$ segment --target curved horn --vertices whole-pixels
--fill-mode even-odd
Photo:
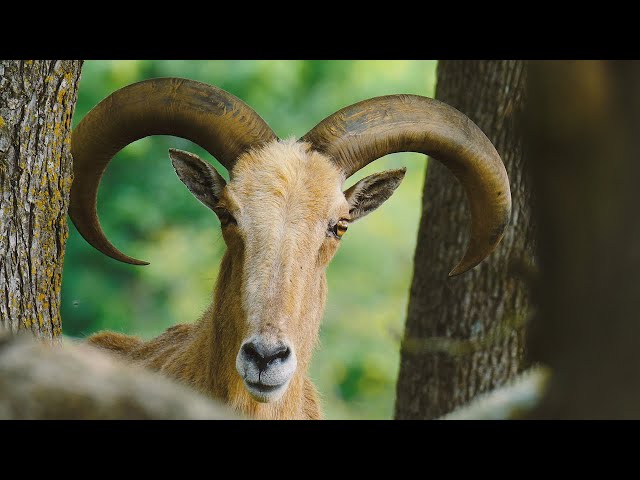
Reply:
[[[508,178],[503,162],[493,145],[476,124],[458,110],[434,99],[413,95],[392,95],[369,99],[344,108],[326,118],[304,136],[301,140],[308,142],[317,150],[333,159],[345,174],[345,179],[378,158],[391,153],[409,151],[426,154],[444,163],[454,174],[465,188],[470,205],[472,219],[471,236],[467,250],[463,258],[449,275],[454,276],[465,272],[480,263],[499,243],[510,218],[511,206],[511,196]]]
[[[71,146],[74,169],[74,181],[72,185],[69,213],[74,225],[87,242],[106,255],[123,262],[142,266],[149,263],[125,255],[109,242],[100,225],[97,215],[97,192],[102,175],[114,155],[127,145],[139,139],[152,135],[174,135],[193,141],[205,149],[230,171],[238,157],[250,148],[277,138],[271,129],[258,114],[238,98],[219,88],[198,82],[179,78],[157,78],[133,84],[118,90],[103,100],[86,115],[73,132]]]

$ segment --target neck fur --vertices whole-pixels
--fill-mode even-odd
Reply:
[[[244,416],[259,419],[291,419],[320,418],[321,415],[316,391],[307,374],[310,358],[300,358],[297,369],[286,392],[280,400],[272,403],[261,403],[254,400],[247,391],[235,368],[235,358],[242,340],[242,326],[245,321],[244,309],[238,299],[242,286],[240,262],[236,263],[227,250],[222,260],[220,271],[214,292],[214,299],[198,323],[197,334],[194,338],[193,348],[200,353],[198,360],[201,364],[203,375],[196,382],[197,388],[228,404]],[[326,277],[323,271],[320,281],[322,291],[319,299],[322,303],[316,310],[320,318],[323,314],[326,295]],[[312,343],[317,344],[318,331]]]

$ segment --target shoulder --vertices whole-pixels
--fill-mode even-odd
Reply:
[[[136,337],[115,332],[105,331],[101,331],[88,337],[86,341],[90,344],[99,348],[123,354],[129,353],[142,344],[142,340]]]

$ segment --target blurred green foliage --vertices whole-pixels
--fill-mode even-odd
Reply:
[[[124,265],[97,252],[82,239],[70,222],[61,301],[65,335],[83,337],[104,328],[151,338],[173,324],[195,321],[209,302],[224,246],[216,216],[193,198],[176,177],[166,153],[170,146],[191,151],[219,166],[207,152],[188,141],[174,137],[160,136],[137,141],[120,152],[104,175],[99,194],[98,212],[104,229],[111,241],[126,253],[151,262],[149,267]],[[408,167],[406,178],[393,197],[374,213],[351,227],[328,270],[329,298],[321,332],[321,345],[314,357],[310,373],[321,393],[327,418],[392,418],[399,358],[399,341],[405,318],[420,211],[426,159],[418,154],[393,154],[373,163],[347,181],[345,189],[363,176],[389,168]],[[180,76],[216,85],[236,95],[255,109],[281,138],[300,137],[323,118],[346,105],[378,95],[408,93],[433,96],[435,81],[435,61],[88,61],[84,63],[74,124],[104,97],[118,88],[143,79],[164,76]]]

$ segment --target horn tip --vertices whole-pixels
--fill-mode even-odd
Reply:
[[[462,274],[469,270],[469,268],[460,264],[454,268],[454,269],[449,272],[448,277],[454,277]]]
[[[482,258],[474,260],[472,259],[468,259],[466,257],[461,261],[449,272],[448,277],[453,277],[458,276],[472,269],[478,265],[485,257],[480,257]]]
[[[121,262],[126,263],[132,265],[141,266],[145,266],[150,264],[149,262],[130,257],[123,254],[115,256],[107,253],[107,255]]]

